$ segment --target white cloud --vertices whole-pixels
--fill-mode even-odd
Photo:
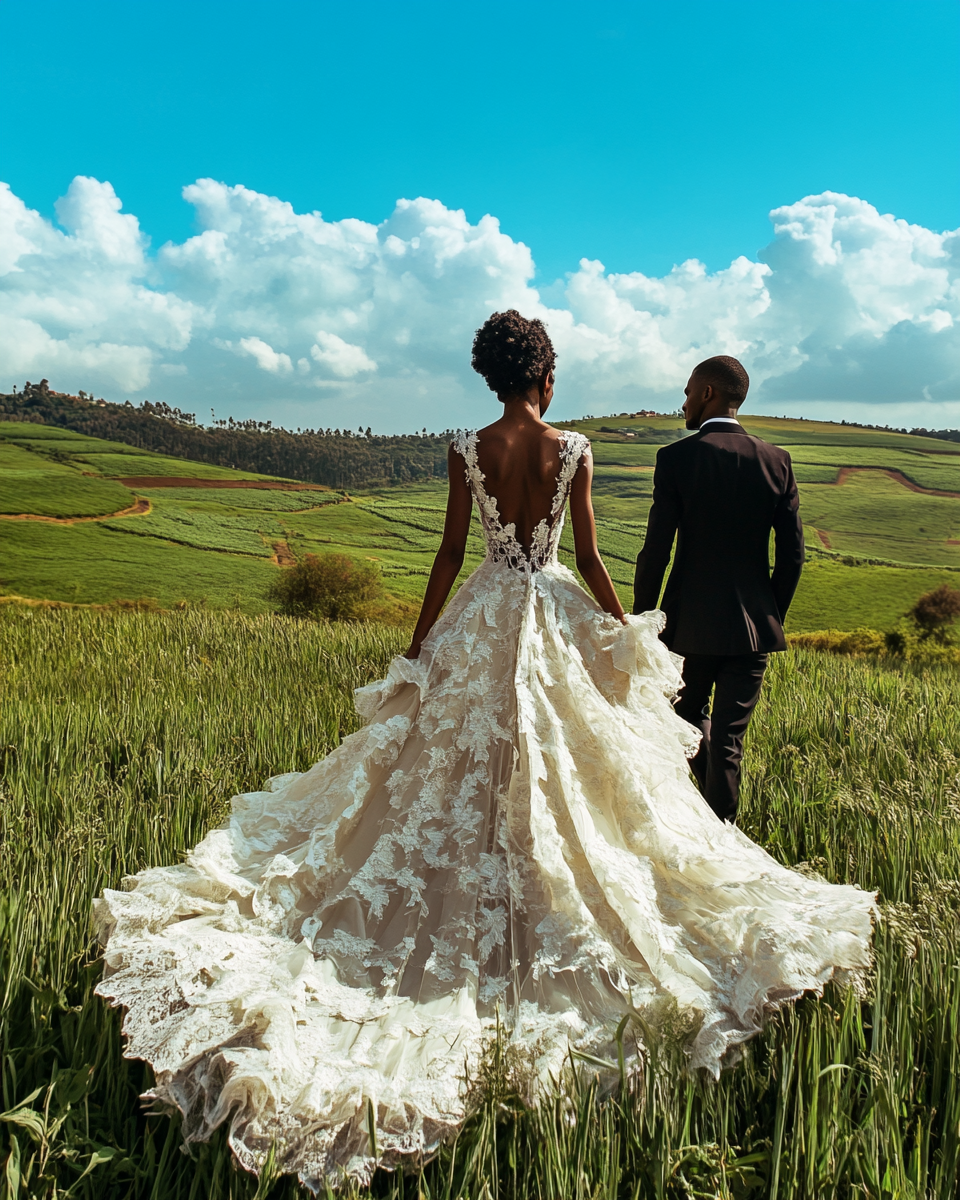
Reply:
[[[340,425],[347,405],[353,421],[388,430],[473,424],[494,416],[495,403],[468,365],[473,332],[491,311],[511,306],[546,320],[558,349],[558,413],[619,411],[644,404],[674,408],[691,365],[713,353],[741,356],[753,379],[756,408],[908,422],[960,424],[960,231],[940,234],[878,212],[863,200],[828,192],[773,211],[773,239],[755,262],[742,257],[712,274],[692,259],[662,277],[608,273],[600,263],[586,260],[543,299],[535,287],[531,250],[504,234],[493,216],[472,223],[434,199],[403,200],[379,227],[354,219],[331,222],[249,189],[202,179],[183,190],[198,215],[199,234],[150,256],[146,239],[109,184],[78,176],[57,206],[58,229],[0,185],[0,367],[7,384],[45,375],[60,389],[139,395],[203,412],[211,402],[240,416],[253,415],[268,398],[273,419],[295,425]]]
[[[241,339],[239,344],[242,351],[254,358],[260,368],[265,371],[273,373],[289,373],[293,369],[290,357],[284,353],[278,353],[268,344],[256,336]]]
[[[140,392],[151,382],[153,366],[169,352],[182,351],[190,342],[198,313],[194,306],[151,278],[155,268],[146,255],[147,243],[134,216],[119,213],[120,203],[110,184],[78,176],[56,208],[65,233],[25,206],[5,185],[0,185],[0,363],[9,384],[26,376],[46,376],[62,385],[83,387],[83,379],[99,391]]]
[[[332,373],[339,378],[348,379],[362,373],[377,370],[377,363],[370,358],[361,347],[347,342],[337,335],[320,330],[316,335],[316,342],[311,348],[311,354],[317,363],[327,366]]]

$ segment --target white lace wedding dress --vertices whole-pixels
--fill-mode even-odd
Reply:
[[[455,596],[415,661],[395,658],[385,679],[356,692],[364,727],[306,773],[276,777],[260,792],[237,796],[229,823],[209,833],[182,865],[145,870],[95,902],[107,968],[98,993],[125,1009],[126,1054],[153,1064],[158,1102],[182,1110],[186,1140],[201,1140],[227,1119],[233,1150],[254,1171],[274,1143],[281,1165],[312,1187],[347,1174],[363,1180],[375,1164],[368,1131],[375,1118],[378,1162],[396,1165],[404,1155],[429,1152],[463,1119],[464,1081],[496,1027],[527,1055],[533,1092],[562,1074],[571,1048],[614,1061],[616,1027],[631,1007],[653,1020],[668,1009],[688,1020],[690,1063],[716,1073],[726,1050],[757,1032],[766,1010],[838,976],[854,977],[868,966],[873,897],[853,887],[829,885],[786,869],[709,810],[687,775],[698,735],[672,708],[681,662],[659,642],[660,612],[629,618],[626,627],[603,612],[556,559],[569,487],[589,443],[579,433],[565,434],[555,502],[526,553],[484,489],[474,432],[455,439],[482,518],[488,556]]]

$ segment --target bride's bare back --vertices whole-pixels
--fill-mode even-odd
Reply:
[[[534,531],[542,520],[549,521],[557,492],[557,484],[561,469],[561,433],[549,426],[529,422],[519,423],[506,417],[478,431],[477,450],[478,464],[485,477],[485,490],[497,503],[501,526],[514,524],[516,541],[529,554]]]

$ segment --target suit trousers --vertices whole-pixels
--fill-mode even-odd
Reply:
[[[702,794],[713,811],[723,820],[736,821],[744,736],[759,696],[768,656],[762,652],[733,656],[690,655],[685,658],[682,674],[684,684],[675,705],[678,715],[699,728],[703,735],[699,751],[690,762],[690,767]],[[710,703],[711,691],[713,695],[712,710]]]

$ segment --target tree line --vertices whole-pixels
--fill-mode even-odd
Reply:
[[[309,429],[288,430],[269,421],[236,421],[231,417],[206,426],[197,422],[196,415],[162,403],[114,404],[81,392],[77,395],[54,392],[44,379],[38,384],[27,382],[22,391],[0,395],[0,420],[18,420],[61,427],[89,436],[121,442],[136,448],[208,464],[322,484],[338,489],[361,488],[446,478],[447,446],[453,433],[432,434],[425,431],[403,435],[374,435],[371,430]]]
[[[945,429],[937,430],[924,427],[916,427],[908,429],[907,427],[893,427],[888,424],[880,425],[844,420],[839,421],[842,426],[849,426],[854,428],[865,429],[927,437],[954,442],[960,442],[960,429]]]
[[[960,442],[960,429],[929,430],[923,427],[911,428],[911,434],[919,436],[925,436],[953,442]]]

